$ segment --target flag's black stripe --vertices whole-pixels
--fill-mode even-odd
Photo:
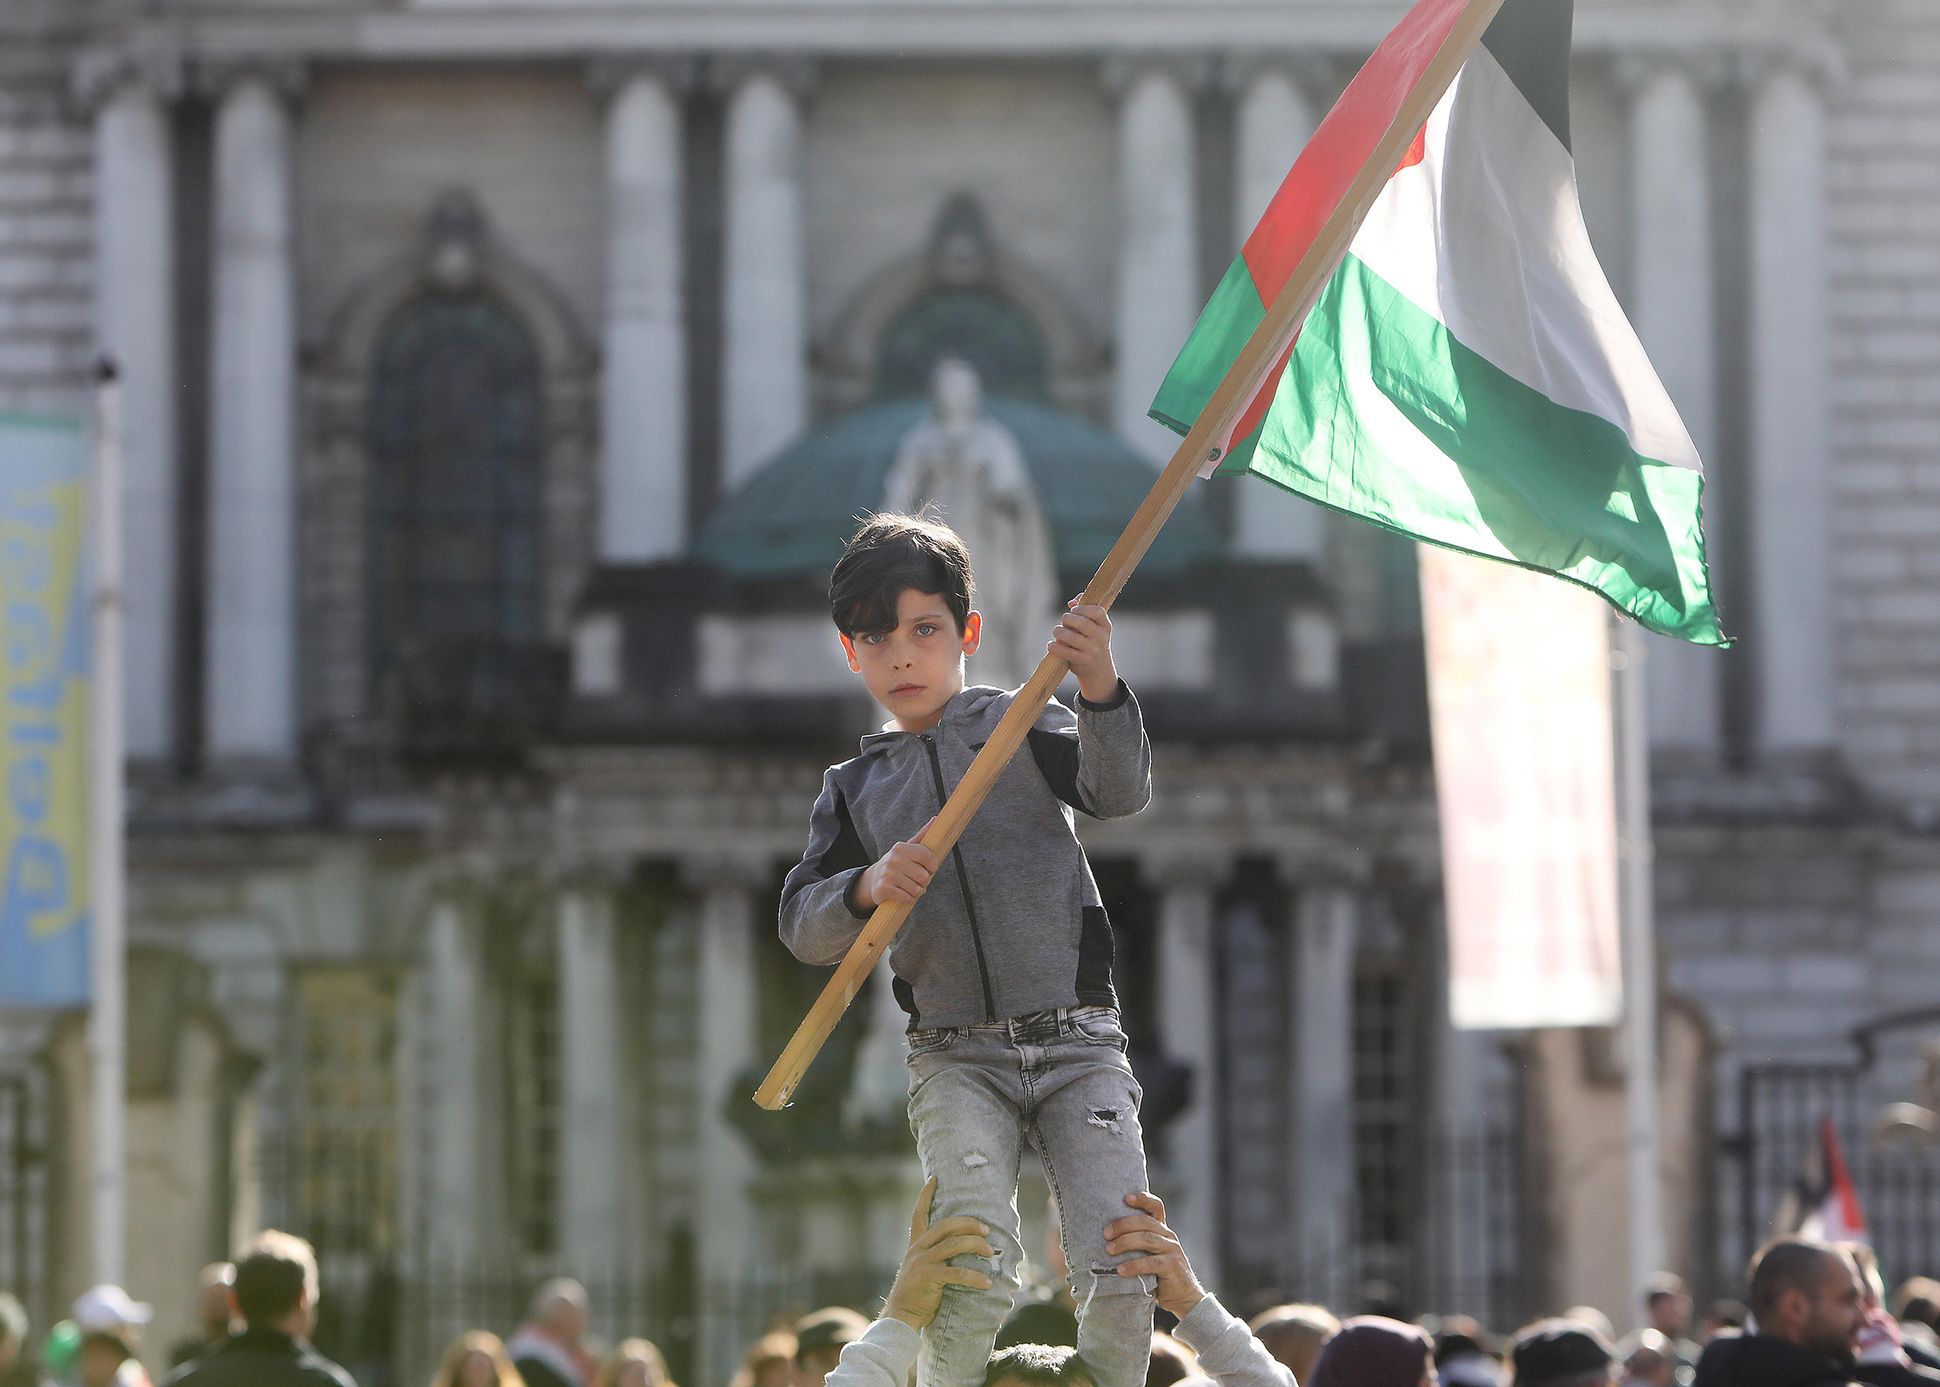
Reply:
[[[1570,146],[1569,98],[1569,61],[1572,34],[1573,0],[1507,0],[1484,35],[1483,44],[1567,150]]]

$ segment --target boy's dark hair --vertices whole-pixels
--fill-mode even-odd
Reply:
[[[237,1260],[233,1293],[239,1315],[251,1325],[274,1325],[293,1312],[306,1292],[313,1304],[317,1296],[317,1268],[314,1253],[307,1241],[269,1229],[252,1241]]]
[[[1040,1387],[1095,1387],[1099,1380],[1089,1364],[1072,1347],[1035,1344],[1019,1344],[993,1353],[986,1365],[983,1387],[992,1387],[1001,1380],[1011,1378]]]
[[[1001,1326],[994,1342],[994,1348],[1000,1350],[1023,1344],[1076,1347],[1077,1323],[1075,1314],[1061,1305],[1050,1301],[1028,1301],[1017,1308]]]
[[[881,513],[868,517],[847,544],[831,575],[829,590],[832,618],[840,631],[848,636],[885,633],[896,629],[897,604],[902,592],[909,589],[941,595],[961,635],[971,607],[973,584],[969,552],[956,532],[928,514]]]

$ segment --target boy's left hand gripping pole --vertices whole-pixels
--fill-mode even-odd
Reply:
[[[900,929],[912,906],[891,900],[878,906],[755,1094],[755,1102],[764,1109],[778,1110],[787,1106],[802,1077]],[[1066,661],[1047,655],[1032,676],[1018,691],[1006,713],[920,842],[940,858],[948,854],[1043,710],[1068,669]]]

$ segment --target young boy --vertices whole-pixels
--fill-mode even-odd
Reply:
[[[952,1288],[922,1338],[920,1387],[977,1387],[1018,1284],[1017,1178],[1026,1141],[1039,1151],[1058,1206],[1080,1314],[1079,1350],[1104,1387],[1137,1387],[1149,1365],[1150,1278],[1117,1276],[1101,1231],[1147,1183],[1137,1109],[1142,1095],[1128,1065],[1111,977],[1112,929],[1073,827],[1073,809],[1101,818],[1137,813],[1150,799],[1149,749],[1137,704],[1114,668],[1106,610],[1073,602],[1047,647],[1069,664],[1080,685],[1076,714],[1051,701],[953,850],[942,860],[916,842],[998,724],[1013,694],[964,684],[964,659],[979,647],[982,617],[971,609],[971,559],[955,532],[923,517],[887,514],[870,518],[849,542],[830,579],[831,609],[849,665],[892,718],[882,732],[862,738],[860,755],[829,770],[812,816],[809,847],[783,886],[779,934],[798,959],[819,965],[837,962],[880,902],[914,903],[890,954],[897,998],[909,1015],[910,1119],[925,1173],[936,1179],[935,1217],[974,1217],[988,1229],[995,1257],[971,1259],[992,1284]]]

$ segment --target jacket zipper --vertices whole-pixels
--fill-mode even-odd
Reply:
[[[979,970],[987,1024],[997,1021],[990,977],[960,844],[952,846],[952,859],[956,866],[961,894]],[[940,810],[948,799],[936,744],[929,733],[920,734],[927,751],[935,785]]]

